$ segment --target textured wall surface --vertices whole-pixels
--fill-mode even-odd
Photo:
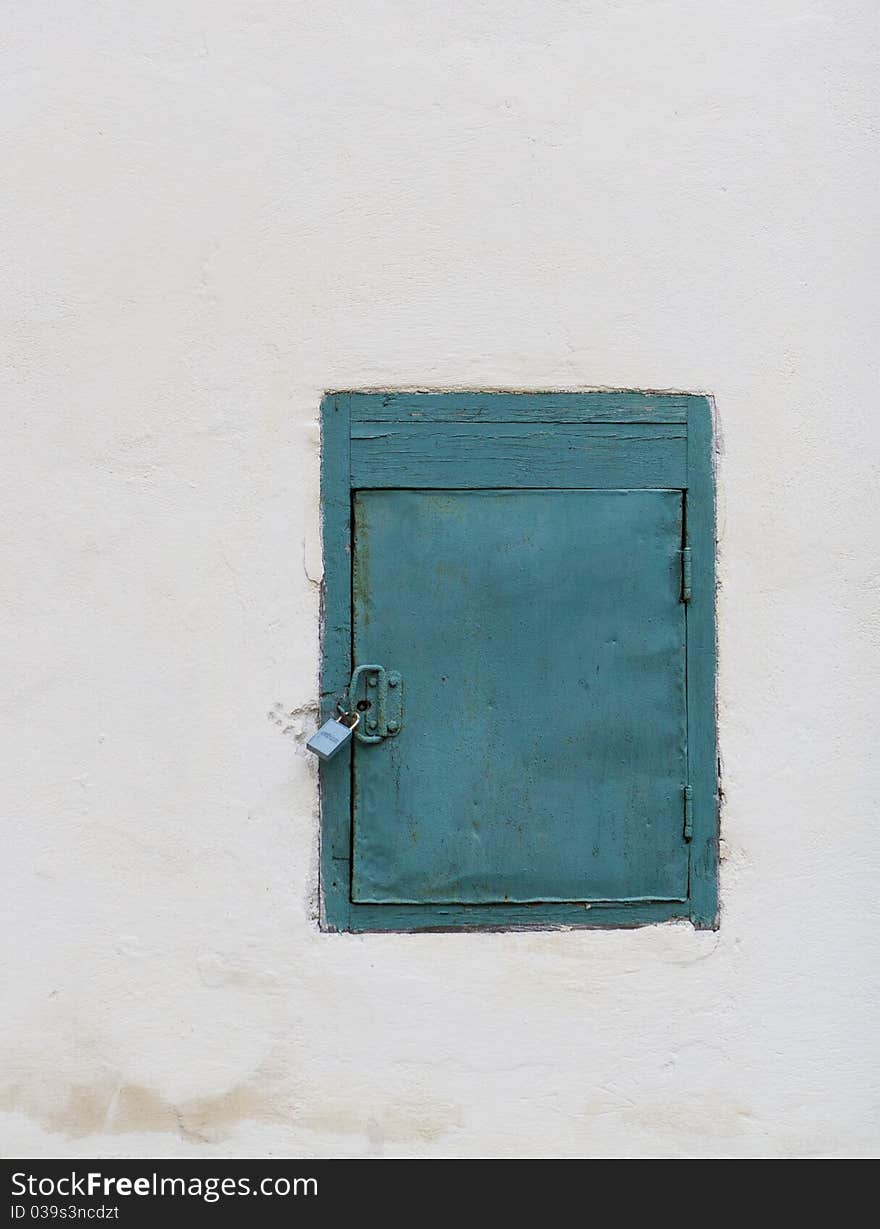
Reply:
[[[878,1148],[878,637],[877,614],[878,35],[875,0],[481,0],[300,3],[223,0],[40,4],[6,0],[2,73],[4,354],[3,685],[3,1152],[36,1155],[867,1155]],[[714,393],[719,417],[720,735],[724,766],[722,925],[716,934],[677,924],[629,932],[333,937],[316,929],[317,772],[302,743],[315,724],[320,576],[317,408],[324,388],[382,385],[673,388]]]

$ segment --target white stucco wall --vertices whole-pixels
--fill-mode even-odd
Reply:
[[[3,1151],[8,1155],[867,1155],[878,1149],[878,645],[877,606],[878,44],[875,0],[459,0],[110,2],[3,4],[4,461],[11,468],[2,517],[6,671],[3,692]],[[716,934],[676,925],[621,932],[352,937],[316,929],[316,766],[303,749],[317,692],[320,556],[317,409],[324,388],[386,385],[673,388],[714,393],[719,416],[720,736],[724,767],[722,926]]]

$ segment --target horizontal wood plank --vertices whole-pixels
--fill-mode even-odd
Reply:
[[[347,393],[352,423],[373,422],[561,422],[686,423],[689,403],[694,399],[691,395],[633,392],[541,392],[519,393],[457,392],[434,393],[424,392],[396,392],[358,393]]]
[[[385,930],[408,932],[456,930],[552,929],[558,927],[622,928],[643,926],[688,917],[688,903],[635,901],[625,904],[607,904],[550,903],[499,905],[435,905],[429,906],[352,904],[349,927],[354,932]]]
[[[686,428],[673,425],[553,425],[456,423],[370,424],[352,424],[351,455],[352,488],[440,488],[455,489],[489,487],[652,487],[685,488],[687,471]]]

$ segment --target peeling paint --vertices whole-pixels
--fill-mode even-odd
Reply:
[[[295,743],[298,751],[304,749],[306,743],[314,732],[318,721],[319,709],[317,702],[303,704],[287,709],[277,700],[268,711],[267,718],[279,730],[282,735]]]

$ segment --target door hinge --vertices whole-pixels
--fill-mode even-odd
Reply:
[[[691,549],[688,547],[684,547],[681,552],[682,581],[681,592],[681,600],[685,603],[691,602],[692,586],[692,572]]]
[[[692,788],[688,785],[683,787],[683,808],[684,812],[683,837],[685,841],[691,841],[693,834],[693,815]]]

